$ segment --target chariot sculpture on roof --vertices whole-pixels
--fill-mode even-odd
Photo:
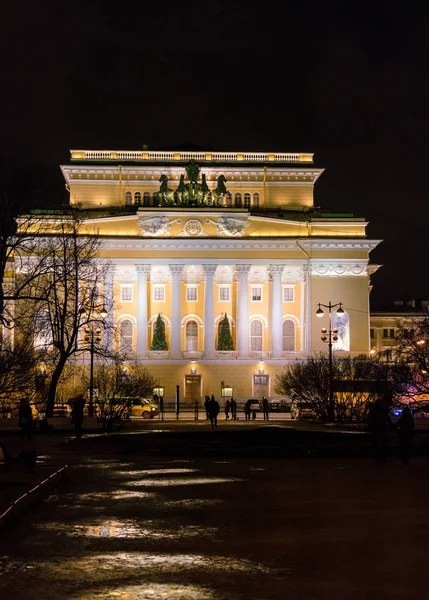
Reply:
[[[167,175],[162,174],[159,179],[160,183],[159,196],[161,200],[161,206],[198,206],[202,207],[207,206],[222,206],[225,198],[228,192],[225,184],[227,180],[223,174],[218,176],[216,189],[210,190],[204,172],[201,176],[201,184],[198,180],[200,175],[200,168],[194,161],[190,161],[185,168],[187,178],[189,182],[185,184],[185,175],[181,175],[178,187],[174,190],[168,186],[169,181]]]

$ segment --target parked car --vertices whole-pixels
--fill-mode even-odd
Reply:
[[[317,418],[315,411],[306,403],[302,401],[298,401],[294,400],[291,406],[291,419],[313,419]]]
[[[261,410],[261,407],[259,399],[255,398],[250,398],[244,403],[250,405],[250,409],[251,413],[254,409],[257,412]]]
[[[269,403],[269,411],[272,412],[290,412],[291,410],[291,402],[286,400],[274,400],[270,402]]]
[[[139,417],[143,417],[145,419],[149,419],[153,418],[159,414],[159,407],[155,404],[144,398],[134,401],[129,413],[129,416]]]

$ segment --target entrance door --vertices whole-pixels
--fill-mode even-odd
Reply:
[[[253,397],[257,398],[261,398],[264,396],[269,397],[269,375],[262,374],[254,375],[253,376]]]
[[[185,403],[194,406],[197,401],[200,405],[201,393],[201,375],[185,375]]]

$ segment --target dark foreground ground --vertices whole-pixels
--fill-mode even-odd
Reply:
[[[338,600],[409,600],[427,598],[426,556],[429,546],[429,462],[422,439],[416,444],[416,454],[407,467],[398,460],[393,440],[387,463],[377,463],[371,458],[368,438],[359,434],[328,434],[305,432],[275,427],[207,431],[182,427],[167,433],[145,430],[107,436],[90,436],[79,441],[57,436],[39,440],[44,452],[40,461],[52,467],[69,464],[68,478],[60,490],[7,530],[0,531],[0,598],[23,599],[128,599],[235,600]]]

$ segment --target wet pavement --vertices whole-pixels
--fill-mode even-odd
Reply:
[[[184,600],[267,600],[274,599],[313,600],[412,599],[426,597],[426,577],[421,565],[428,548],[429,532],[426,516],[429,503],[429,459],[418,456],[406,468],[393,456],[383,465],[366,458],[286,458],[228,455],[220,448],[212,456],[178,447],[176,455],[159,455],[156,434],[127,434],[112,436],[93,436],[48,446],[44,462],[69,465],[67,483],[14,527],[0,534],[0,598],[25,599],[63,599],[78,600],[127,598],[131,599],[168,598]]]

